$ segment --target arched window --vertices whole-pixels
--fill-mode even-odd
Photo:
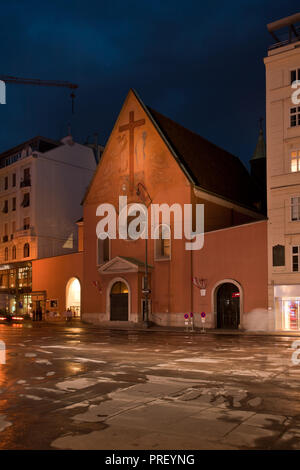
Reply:
[[[111,289],[111,294],[128,294],[128,288],[124,282],[118,281],[114,283]]]
[[[110,241],[108,237],[103,240],[99,238],[97,238],[97,265],[99,266],[103,264],[108,261],[109,261],[110,257],[109,258],[110,245]]]
[[[23,252],[23,257],[25,258],[30,256],[30,248],[29,243],[25,243],[24,245]]]
[[[8,261],[8,247],[6,247],[4,253],[4,257],[5,261]]]
[[[16,248],[15,244],[12,248],[12,259],[15,260],[16,258]]]
[[[155,259],[158,260],[162,259],[166,260],[170,259],[171,255],[171,231],[169,226],[167,225],[161,225],[156,228],[157,231],[158,229],[158,235],[156,235],[155,242]]]

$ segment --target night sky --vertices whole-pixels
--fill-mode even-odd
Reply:
[[[81,143],[98,131],[100,143],[105,143],[129,89],[134,88],[145,103],[238,156],[246,163],[251,156],[256,144],[260,116],[265,116],[265,80],[263,58],[273,40],[266,28],[267,23],[300,11],[299,2],[287,0],[215,1],[206,2],[165,0],[115,1],[26,1],[1,1],[0,37],[1,61],[0,74],[22,77],[70,81],[79,85],[75,106],[75,116],[71,115],[70,90],[9,84],[7,88],[7,105],[0,105],[1,132],[0,152],[37,135],[58,139],[67,134],[68,123],[71,122],[73,137]]]

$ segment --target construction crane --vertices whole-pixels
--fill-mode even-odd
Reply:
[[[68,88],[72,90],[74,90],[78,88],[78,85],[66,81],[44,80],[36,79],[20,78],[12,76],[4,75],[0,75],[0,80],[1,80],[6,83],[26,84],[29,85],[49,86],[56,87],[63,87]],[[74,114],[74,105],[75,93],[72,91],[70,95],[70,96],[72,100],[72,114]]]

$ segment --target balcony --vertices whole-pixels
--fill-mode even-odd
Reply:
[[[33,227],[28,227],[28,228],[16,230],[16,232],[14,234],[14,238],[27,237],[31,237],[35,236],[34,229]]]
[[[26,187],[30,187],[31,185],[31,178],[25,178],[27,179],[23,179],[20,183],[20,188]]]

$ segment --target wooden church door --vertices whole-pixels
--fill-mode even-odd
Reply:
[[[128,288],[124,282],[118,281],[112,287],[110,294],[110,321],[128,321]]]

